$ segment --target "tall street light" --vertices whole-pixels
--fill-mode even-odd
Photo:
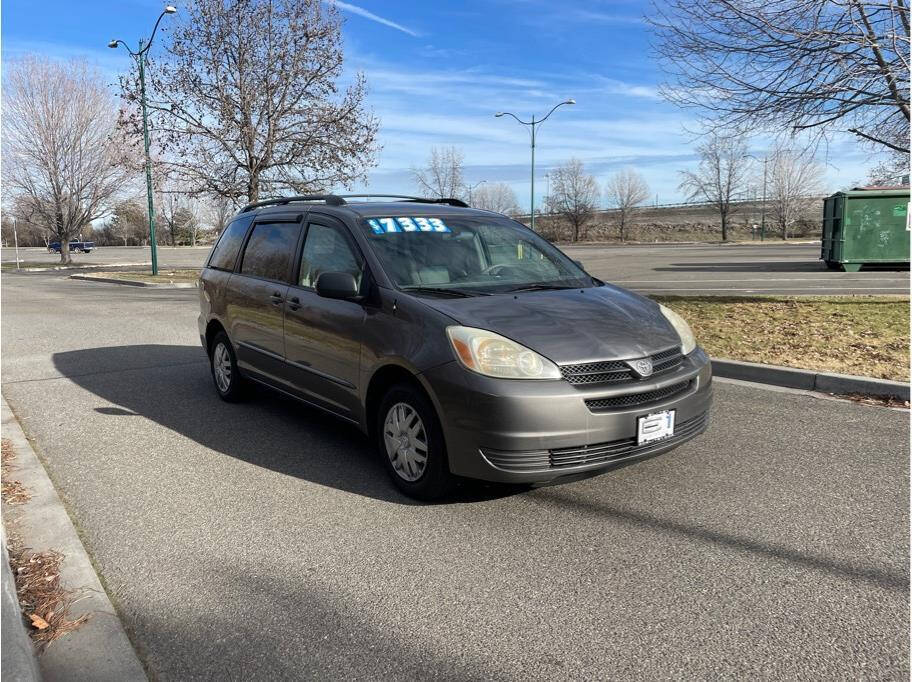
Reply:
[[[530,203],[531,228],[534,232],[535,216],[534,185],[536,126],[544,122],[559,107],[563,105],[575,105],[575,100],[571,98],[556,105],[542,118],[536,120],[534,114],[530,121],[524,121],[520,119],[514,114],[510,112],[497,112],[494,117],[500,117],[506,115],[511,116],[521,124],[530,128],[531,136],[531,180]]]
[[[161,19],[167,14],[173,14],[177,11],[175,7],[170,5],[165,7],[155,23],[152,33],[147,42],[142,39],[139,40],[139,48],[135,53],[123,40],[113,39],[107,44],[109,48],[115,49],[121,44],[137,62],[139,74],[141,93],[141,105],[143,120],[143,128],[148,211],[149,230],[151,249],[152,275],[158,275],[156,236],[155,231],[153,196],[150,153],[150,138],[148,126],[145,79],[144,75],[146,56],[154,38]]]
[[[471,207],[473,204],[473,196],[474,190],[478,188],[481,185],[486,183],[486,180],[480,180],[474,184],[467,187],[468,191],[468,202]]]
[[[760,241],[764,241],[765,235],[765,220],[767,177],[767,166],[768,156],[764,156],[762,160],[755,156],[747,153],[743,158],[751,158],[759,162],[762,161],[764,170],[763,175],[762,204],[761,202],[761,218]]]

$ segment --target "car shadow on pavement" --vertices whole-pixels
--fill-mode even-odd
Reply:
[[[254,388],[249,399],[239,404],[224,403],[216,396],[204,351],[198,346],[159,345],[151,344],[83,349],[53,354],[55,368],[71,381],[113,405],[93,408],[94,413],[113,419],[127,419],[137,416],[148,419],[209,449],[293,477],[388,502],[409,505],[421,504],[397,492],[368,439],[354,426],[307,405],[265,388]],[[470,482],[466,481],[443,503],[480,501],[517,494],[527,488]],[[116,433],[131,433],[121,427]]]

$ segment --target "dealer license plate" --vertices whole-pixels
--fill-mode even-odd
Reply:
[[[675,414],[675,410],[668,410],[654,413],[638,418],[637,423],[637,444],[639,445],[665,439],[670,437],[674,434]]]

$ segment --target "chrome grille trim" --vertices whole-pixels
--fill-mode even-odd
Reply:
[[[574,385],[587,385],[609,383],[619,383],[636,381],[637,377],[624,360],[608,360],[595,362],[563,365],[559,368],[564,379]],[[650,355],[653,365],[653,372],[650,377],[673,370],[682,364],[684,357],[681,353],[679,345]]]

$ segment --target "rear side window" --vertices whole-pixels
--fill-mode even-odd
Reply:
[[[296,222],[283,222],[279,223],[259,223],[255,225],[247,244],[243,257],[240,272],[243,274],[278,281],[287,281],[291,264],[294,257],[300,230],[300,224]]]
[[[210,257],[209,266],[218,269],[230,271],[234,269],[235,262],[248,227],[254,216],[250,215],[237,218],[226,227]]]

